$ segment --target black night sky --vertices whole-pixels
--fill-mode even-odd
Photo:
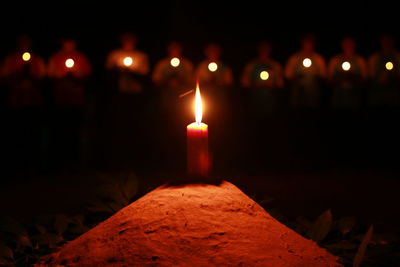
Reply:
[[[59,1],[47,4],[11,4],[8,8],[3,8],[0,20],[3,26],[2,51],[6,51],[14,47],[13,36],[22,33],[29,33],[34,37],[36,49],[46,56],[57,47],[57,39],[64,36],[70,36],[80,41],[80,48],[94,58],[102,55],[117,43],[117,33],[128,31],[136,32],[140,38],[139,46],[150,53],[151,58],[160,58],[160,46],[172,40],[183,41],[187,46],[187,53],[197,60],[201,58],[201,47],[210,40],[225,45],[225,53],[233,61],[241,61],[244,53],[237,52],[253,47],[256,41],[267,39],[275,44],[275,57],[282,61],[286,60],[287,54],[297,50],[299,36],[305,33],[315,33],[318,38],[318,50],[328,57],[335,54],[339,48],[338,43],[343,36],[352,36],[358,38],[360,53],[370,54],[378,45],[376,38],[383,33],[396,33],[398,29],[396,25],[396,5],[391,1],[307,1],[294,2],[288,1],[207,1],[134,1],[127,5],[122,0],[88,5],[75,1]]]

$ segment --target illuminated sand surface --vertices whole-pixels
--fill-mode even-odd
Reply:
[[[265,266],[321,267],[342,266],[336,262],[337,258],[318,246],[313,242],[302,237],[273,218],[260,206],[233,185],[224,181],[220,186],[208,185],[188,185],[180,187],[170,187],[156,189],[118,212],[107,220],[75,240],[67,244],[58,252],[46,258],[46,264],[37,266],[55,266],[59,264],[67,266]]]

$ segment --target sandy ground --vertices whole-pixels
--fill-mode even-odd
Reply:
[[[274,219],[261,207],[236,187],[228,182],[223,182],[220,186],[210,185],[188,185],[177,187],[158,188],[123,209],[105,221],[73,241],[67,244],[59,251],[50,256],[42,266],[51,266],[59,264],[70,266],[264,266],[297,267],[306,266],[325,267],[342,266],[336,262],[337,258],[318,246],[313,242],[302,237]]]

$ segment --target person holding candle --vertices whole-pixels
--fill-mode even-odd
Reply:
[[[181,129],[187,122],[188,116],[188,107],[192,105],[191,97],[180,97],[180,95],[195,88],[195,83],[192,63],[182,55],[182,45],[177,42],[170,42],[167,47],[168,55],[156,64],[152,77],[153,82],[157,90],[160,94],[161,99],[159,107],[163,116],[156,116],[160,121],[159,125],[162,125],[164,133],[159,139],[160,143],[161,153],[166,159],[170,158],[176,151],[177,144],[181,143],[183,138]]]
[[[32,169],[38,163],[42,155],[41,146],[43,124],[42,115],[43,117],[44,97],[43,82],[46,72],[44,60],[32,50],[32,41],[29,36],[23,35],[18,37],[16,51],[8,55],[2,63],[1,68],[1,74],[6,90],[4,90],[8,111],[4,129],[7,129],[6,133],[10,135],[5,138],[8,142],[2,147],[7,151],[8,157],[11,161],[9,165],[17,163],[19,168],[27,167]]]
[[[50,57],[48,64],[48,76],[53,79],[61,79],[67,77],[73,77],[79,79],[88,77],[91,72],[91,66],[86,56],[82,53],[77,50],[76,45],[76,41],[70,38],[66,38],[61,41],[61,49]]]
[[[292,106],[296,108],[316,108],[320,106],[321,98],[321,84],[324,78],[326,78],[326,64],[324,58],[319,54],[314,51],[315,45],[315,39],[313,35],[306,35],[301,40],[301,50],[293,55],[289,58],[285,68],[285,75],[289,82],[291,87],[290,92],[290,101]]]
[[[258,57],[245,66],[241,79],[241,83],[243,87],[251,91],[252,92],[247,92],[250,98],[250,107],[259,111],[267,111],[271,112],[277,109],[278,105],[278,94],[277,89],[281,89],[284,85],[282,68],[280,64],[271,58],[271,44],[265,41],[261,41],[258,46]]]
[[[182,101],[179,97],[182,93],[186,92],[194,87],[193,66],[189,60],[182,56],[182,45],[177,42],[173,42],[168,45],[168,56],[157,63],[153,72],[152,79],[155,85],[160,89],[161,93],[162,106],[169,110],[169,109],[173,109],[178,106],[176,101]]]
[[[62,41],[60,50],[50,57],[48,64],[48,75],[52,83],[53,109],[51,120],[52,145],[53,153],[56,155],[54,163],[60,162],[62,163],[75,164],[79,163],[81,148],[81,128],[83,117],[83,113],[86,103],[86,96],[87,80],[91,72],[91,66],[87,57],[76,49],[76,43],[74,39],[67,38]],[[58,156],[62,161],[56,161]]]
[[[361,89],[366,85],[362,83],[367,79],[367,65],[365,60],[360,55],[356,54],[356,43],[354,39],[350,38],[344,38],[341,43],[342,49],[342,53],[333,57],[329,63],[328,71],[329,81],[332,87],[332,106],[336,109],[358,109],[361,104],[362,95]]]
[[[371,79],[371,87],[367,99],[368,104],[371,106],[381,107],[386,106],[396,106],[400,105],[400,53],[396,50],[394,37],[389,35],[383,35],[380,39],[381,50],[370,56],[368,63]]]
[[[222,62],[220,58],[221,54],[221,49],[219,45],[215,44],[210,44],[205,47],[204,52],[206,59],[201,62],[198,66],[196,72],[200,85],[203,89],[203,93],[206,93],[206,91],[217,90],[221,91],[232,85],[233,81],[232,71],[229,66]]]
[[[151,109],[155,106],[154,99],[149,97],[151,92],[148,78],[149,68],[148,56],[143,52],[136,48],[137,38],[135,34],[131,33],[125,33],[120,36],[120,47],[110,52],[106,60],[106,64],[108,83],[107,92],[104,96],[103,103],[104,115],[102,118],[102,129],[104,149],[106,150],[103,154],[110,157],[104,159],[113,166],[121,167],[132,166],[139,163],[147,149],[145,143],[149,136],[147,127],[149,127],[148,121]]]
[[[114,76],[112,83],[115,83],[117,91],[122,94],[141,94],[144,89],[146,81],[146,76],[149,71],[149,64],[147,55],[143,52],[136,49],[137,38],[135,34],[129,33],[125,33],[120,36],[121,47],[110,52],[107,58],[106,65],[107,70]]]
[[[31,39],[27,36],[19,36],[17,44],[18,46],[16,51],[6,57],[2,65],[1,71],[1,75],[8,85],[9,89],[9,106],[13,108],[36,107],[42,105],[43,101],[42,88],[41,90],[40,80],[43,79],[46,74],[46,67],[43,59],[38,55],[32,52]]]

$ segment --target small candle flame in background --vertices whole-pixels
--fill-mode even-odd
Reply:
[[[303,66],[307,68],[309,68],[312,64],[312,62],[310,58],[305,58],[302,63],[303,63]]]
[[[196,86],[195,104],[195,119],[197,124],[199,124],[201,123],[203,110],[202,101],[199,86],[198,82]]]
[[[393,63],[389,61],[390,62],[386,62],[385,67],[386,69],[390,71],[390,69],[391,71],[394,67]]]
[[[346,61],[342,63],[342,68],[345,72],[346,71],[350,70],[351,66],[351,64],[347,61]]]
[[[218,69],[218,65],[214,62],[210,62],[208,65],[208,67],[209,71],[214,72]]]
[[[176,57],[175,57],[171,59],[170,62],[171,66],[174,67],[178,67],[180,64],[180,59]]]
[[[23,61],[27,62],[28,61],[31,59],[31,54],[28,52],[24,52],[26,53],[23,53],[22,57]]]
[[[268,71],[262,71],[260,74],[260,79],[263,80],[268,80],[269,79],[269,75]]]
[[[74,67],[75,62],[74,61],[73,59],[69,58],[65,61],[65,65],[67,68],[71,68]]]
[[[124,66],[128,67],[132,65],[133,64],[133,60],[132,57],[128,57],[130,56],[126,57],[123,59],[123,62]]]

